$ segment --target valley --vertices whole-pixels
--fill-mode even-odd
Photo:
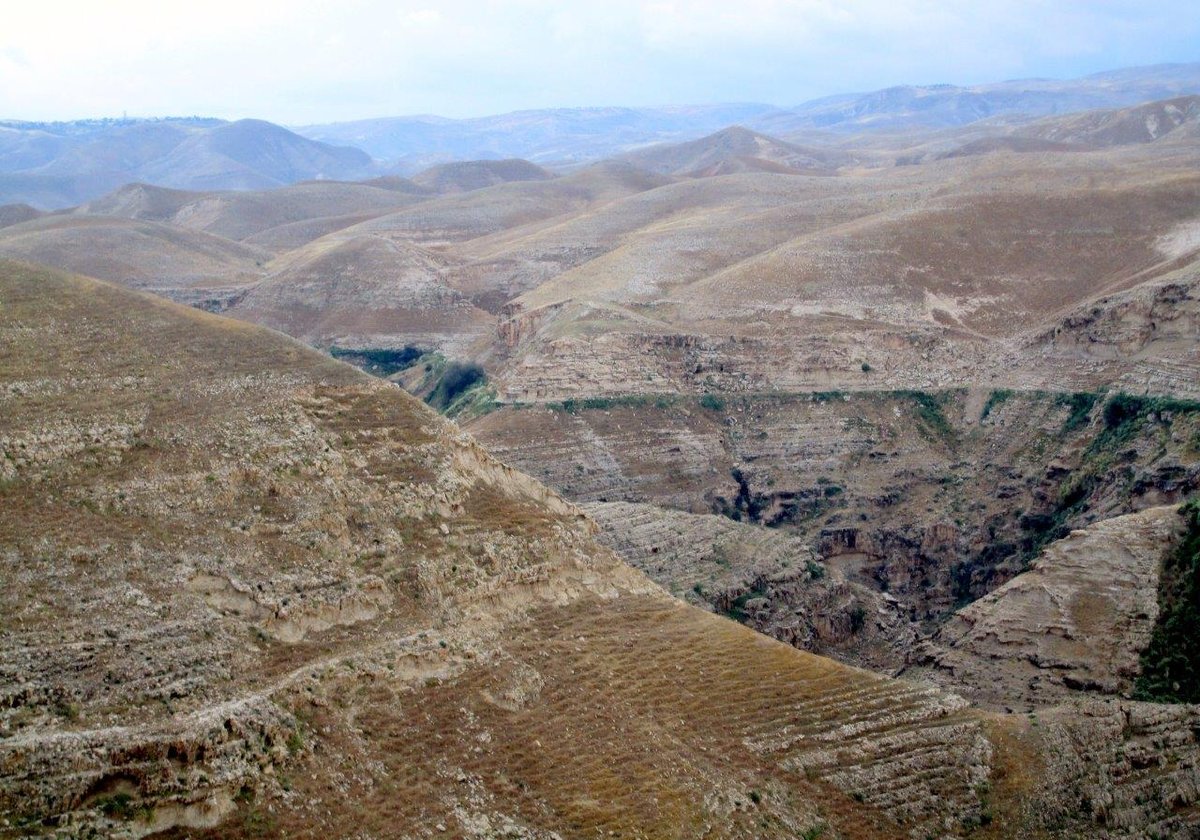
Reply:
[[[42,191],[73,154],[136,133],[138,164],[57,199],[0,206],[0,551],[6,570],[0,648],[0,837],[476,837],[1135,838],[1200,836],[1200,700],[1192,684],[1200,430],[1200,97],[1186,66],[1062,83],[894,89],[784,109],[750,106],[528,115],[502,130],[483,121],[376,121],[289,131],[257,121],[39,127],[61,138],[33,182]],[[52,146],[13,146],[0,134],[0,161]],[[471,161],[420,144],[487,151]],[[351,128],[376,157],[345,146]]]

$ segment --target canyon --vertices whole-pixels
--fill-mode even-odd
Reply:
[[[983,91],[896,91],[881,100],[830,101],[802,117],[840,126],[819,136],[780,113],[592,161],[458,160],[417,171],[226,190],[131,183],[72,208],[0,207],[0,553],[6,566],[0,660],[0,837],[911,837],[1200,837],[1200,695],[1191,695],[1200,518],[1200,106],[1185,90],[1076,113],[955,121]],[[942,123],[911,125],[918,94]]]

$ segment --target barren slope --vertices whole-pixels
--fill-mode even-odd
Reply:
[[[365,234],[351,237],[335,234],[308,244],[271,264],[269,277],[249,291],[228,311],[232,316],[266,325],[316,345],[363,348],[439,347],[463,354],[474,339],[490,333],[490,318],[441,280],[455,261],[406,241]]]
[[[262,276],[261,267],[271,258],[268,252],[212,235],[172,225],[110,217],[52,215],[0,229],[0,255],[46,265],[162,294],[175,300],[210,308],[218,308]]]
[[[335,228],[338,219],[344,219],[344,226],[416,203],[426,198],[421,190],[388,189],[363,183],[318,181],[302,183],[276,189],[254,191],[194,192],[167,189],[146,184],[131,184],[78,208],[76,213],[112,216],[169,223],[235,240],[251,240],[265,245],[273,239],[278,228],[306,222],[320,230],[312,239]],[[284,245],[296,240],[294,235],[284,234]]]
[[[412,182],[419,186],[441,194],[471,191],[498,184],[511,182],[548,180],[554,177],[551,172],[527,161],[518,159],[490,160],[466,161],[436,165],[413,176]]]
[[[828,171],[849,162],[849,156],[835,151],[794,145],[740,126],[733,126],[706,137],[683,143],[651,147],[624,155],[622,159],[640,167],[659,174],[697,177],[730,174],[740,171],[764,171],[784,173],[795,171],[815,170]]]

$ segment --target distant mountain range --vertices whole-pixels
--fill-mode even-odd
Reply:
[[[447,160],[521,158],[545,165],[588,161],[621,154],[652,144],[695,139],[735,124],[791,140],[820,141],[822,134],[948,129],[991,118],[1034,118],[1095,109],[1110,109],[1200,92],[1200,62],[1122,69],[1071,80],[1028,79],[965,87],[951,85],[901,86],[868,93],[846,94],[814,100],[789,108],[753,103],[657,108],[592,108],[533,110],[473,119],[454,120],[429,116],[396,117],[300,127],[295,130],[309,139],[360,148],[404,173]]]
[[[0,122],[0,203],[22,202],[48,209],[80,204],[133,181],[189,190],[230,189],[264,189],[316,178],[339,179],[368,177],[375,172],[370,155],[358,149],[334,146],[305,138],[272,123],[258,120],[223,121],[193,118],[145,120],[94,120],[66,123]]]
[[[616,156],[665,174],[714,166],[702,158],[657,161],[657,145],[694,140],[735,125],[775,136],[773,152],[755,152],[764,139],[736,132],[722,138],[740,156],[792,168],[818,169],[840,165],[848,136],[920,135],[974,124],[1010,127],[1053,115],[1122,107],[1200,93],[1200,63],[1122,69],[1068,81],[1033,79],[964,87],[946,85],[894,87],[875,92],[828,97],[788,108],[756,103],[640,108],[617,107],[534,110],[458,121],[434,116],[393,117],[287,129],[261,120],[224,121],[202,118],[104,119],[57,123],[0,121],[0,204],[23,203],[46,210],[81,204],[134,181],[187,190],[264,189],[314,179],[350,180],[412,174],[439,164],[461,161],[525,159],[541,166],[567,166]],[[453,170],[428,176],[436,179],[496,178],[495,172]],[[745,165],[725,163],[709,175]]]

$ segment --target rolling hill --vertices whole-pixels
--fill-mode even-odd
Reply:
[[[641,168],[664,175],[687,176],[709,176],[751,171],[786,173],[790,171],[827,171],[849,161],[849,156],[834,151],[796,146],[735,125],[709,136],[685,143],[652,147],[625,155],[623,159]]]
[[[218,309],[262,276],[262,268],[272,256],[268,252],[212,235],[162,223],[93,216],[52,215],[0,229],[0,256],[52,266],[154,292],[182,302]]]
[[[435,165],[413,176],[413,183],[439,194],[471,191],[498,184],[519,181],[534,181],[547,180],[553,177],[552,173],[527,161],[515,159],[497,161],[483,160]]]

